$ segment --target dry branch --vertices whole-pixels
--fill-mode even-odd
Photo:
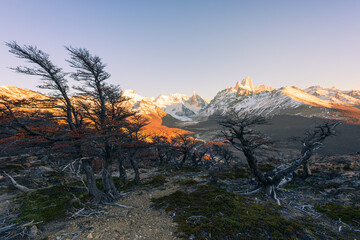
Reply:
[[[4,173],[11,181],[14,186],[15,187],[21,191],[25,192],[32,191],[34,190],[32,189],[30,189],[24,186],[17,183],[14,178],[13,178],[8,174],[5,172]]]

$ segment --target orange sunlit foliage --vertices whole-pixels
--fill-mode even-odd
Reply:
[[[193,133],[182,129],[176,128],[170,128],[163,125],[162,124],[162,120],[159,116],[151,115],[147,115],[148,121],[149,119],[149,124],[144,127],[141,132],[146,135],[153,136],[158,135],[156,136],[161,136],[166,137],[166,138],[169,142],[173,136],[174,137],[178,135],[179,134],[188,134]]]

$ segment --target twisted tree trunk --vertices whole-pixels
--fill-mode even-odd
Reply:
[[[94,201],[96,204],[100,203],[105,196],[105,194],[98,189],[96,185],[96,181],[92,167],[91,162],[93,161],[89,158],[83,158],[82,161],[82,168],[85,173],[87,178],[87,182],[89,193],[90,195],[94,197]]]
[[[133,154],[128,157],[131,159],[129,159],[134,171],[135,176],[134,178],[134,182],[137,184],[141,183],[140,182],[140,176],[138,164],[136,159],[135,159]]]
[[[311,169],[309,163],[307,162],[303,164],[303,171],[301,176],[304,180],[305,179],[310,176],[312,175]]]
[[[104,163],[102,173],[102,177],[104,192],[107,196],[111,198],[111,200],[115,200],[119,198],[120,196],[117,190],[113,181],[112,176],[111,161],[107,160]]]
[[[126,171],[124,165],[124,159],[123,157],[119,157],[118,160],[119,176],[120,180],[126,185],[128,184],[128,181]]]

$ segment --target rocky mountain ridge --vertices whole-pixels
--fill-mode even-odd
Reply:
[[[168,114],[178,120],[186,122],[201,121],[212,115],[217,114],[223,115],[227,112],[234,109],[241,112],[259,115],[273,116],[280,114],[299,115],[307,117],[338,118],[352,119],[356,122],[360,122],[360,90],[343,91],[336,88],[324,88],[320,86],[312,86],[303,90],[293,86],[287,86],[277,89],[263,85],[256,87],[249,76],[240,81],[233,86],[219,91],[216,95],[210,102],[194,92],[192,96],[181,94],[160,95],[156,98],[152,97],[144,97],[138,94],[133,90],[129,89],[123,91],[123,95],[129,98],[129,107],[145,115],[161,118]],[[45,96],[35,92],[15,87],[3,86],[0,89],[0,95],[21,99],[29,96],[39,98]]]

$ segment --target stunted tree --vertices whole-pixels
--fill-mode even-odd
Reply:
[[[62,69],[53,64],[49,58],[49,55],[40,50],[35,46],[26,45],[22,46],[18,45],[15,41],[5,43],[10,49],[9,51],[19,58],[26,60],[33,65],[33,67],[21,66],[16,67],[12,69],[20,73],[39,77],[43,84],[38,86],[38,87],[43,89],[54,90],[52,94],[56,98],[64,103],[54,106],[62,109],[66,114],[66,119],[69,125],[70,129],[74,129],[79,124],[79,120],[76,112],[72,102],[69,96],[69,87],[67,84],[66,73],[64,73]]]
[[[230,165],[230,164],[235,158],[233,151],[230,149],[230,145],[228,144],[215,144],[217,145],[213,145],[213,150],[218,157],[220,161],[222,161],[228,165]]]
[[[227,115],[223,120],[219,121],[219,124],[225,128],[222,131],[224,138],[230,142],[234,148],[242,152],[245,156],[249,166],[259,183],[265,188],[267,193],[277,199],[276,196],[275,188],[284,182],[286,178],[290,176],[296,169],[305,164],[307,164],[314,151],[323,145],[324,140],[331,136],[335,135],[335,129],[339,122],[327,121],[322,124],[317,126],[313,131],[308,131],[305,137],[302,141],[303,145],[299,158],[286,165],[281,165],[272,171],[265,173],[260,170],[258,166],[258,160],[256,156],[257,151],[263,151],[267,149],[265,148],[273,142],[268,138],[253,129],[255,125],[263,124],[267,123],[266,119],[260,116],[241,115],[233,111],[232,113]]]
[[[122,145],[121,143],[121,150],[126,154],[126,158],[130,163],[134,171],[135,176],[134,181],[137,185],[140,181],[140,174],[138,164],[138,162],[136,158],[139,154],[141,152],[145,149],[149,147],[149,143],[146,140],[148,136],[141,132],[144,127],[149,124],[149,120],[141,115],[137,114],[130,118],[125,127],[125,131],[126,139]],[[119,158],[119,168],[122,168],[120,172],[121,174],[123,171],[123,158]],[[124,175],[119,176],[123,179],[126,179],[126,173],[124,172]]]
[[[152,143],[155,154],[156,157],[159,162],[160,165],[163,165],[164,163],[169,161],[169,154],[171,151],[171,146],[167,138],[167,137],[159,135],[154,135],[152,138]]]
[[[182,156],[181,159],[180,164],[181,166],[184,165],[187,159],[190,158],[196,144],[196,140],[192,137],[191,137],[186,134],[182,134],[178,133],[175,137],[172,137],[171,141],[174,149]]]
[[[101,58],[95,55],[91,55],[87,49],[80,48],[66,47],[69,53],[71,58],[67,61],[75,71],[69,75],[75,80],[82,84],[75,88],[83,98],[78,101],[86,119],[91,121],[97,131],[96,136],[98,140],[98,146],[101,146],[102,154],[104,161],[102,172],[103,185],[105,193],[113,199],[117,199],[119,195],[112,178],[112,171],[111,167],[116,157],[116,144],[113,143],[112,138],[116,138],[116,134],[123,134],[122,129],[127,118],[135,114],[126,108],[122,104],[126,99],[121,97],[121,89],[117,86],[109,85],[105,82],[111,75],[105,71],[106,65],[102,62]]]
[[[6,44],[14,55],[31,63],[31,67],[21,66],[13,69],[17,72],[41,77],[43,84],[38,87],[53,90],[52,97],[45,99],[49,104],[39,104],[39,102],[31,104],[35,107],[44,109],[49,108],[61,110],[52,115],[48,113],[46,117],[37,115],[38,125],[32,125],[27,122],[19,115],[15,115],[12,110],[14,105],[7,101],[2,101],[2,115],[11,120],[12,130],[12,134],[18,134],[25,131],[27,136],[38,137],[59,148],[73,149],[73,158],[80,161],[87,178],[89,193],[94,196],[96,202],[112,200],[119,196],[112,180],[111,173],[111,165],[114,161],[117,150],[118,141],[123,138],[127,118],[134,115],[123,103],[128,99],[121,97],[121,88],[106,83],[110,75],[105,70],[105,65],[99,57],[91,55],[87,49],[67,47],[70,57],[68,62],[76,71],[68,75],[51,62],[48,55],[34,46],[21,46],[14,42],[10,42]],[[99,156],[104,160],[104,164],[102,173],[104,192],[100,191],[96,186],[95,178],[92,168],[92,160]],[[82,84],[74,88],[78,91],[78,96],[70,97],[66,76],[70,76]],[[53,123],[51,134],[47,132],[44,123],[40,124],[40,120],[48,124]]]

